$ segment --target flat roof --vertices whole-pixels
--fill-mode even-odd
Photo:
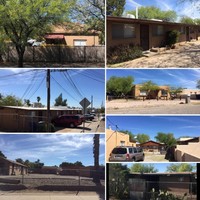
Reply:
[[[16,106],[0,106],[0,108],[7,108],[16,109],[27,110],[31,110],[29,111],[34,110],[32,111],[41,110],[43,111],[47,110],[47,107],[41,107],[43,108],[36,107],[32,107]],[[50,107],[50,110],[62,111],[73,110],[83,110],[80,108],[72,108],[61,106],[57,106],[59,107]]]
[[[164,25],[162,24],[167,25],[177,25],[192,26],[196,26],[200,27],[200,25],[191,24],[179,23],[175,22],[159,21],[147,19],[138,19],[123,17],[107,16],[107,21],[125,22],[133,23],[137,23],[140,24],[138,23],[149,24],[157,24]]]

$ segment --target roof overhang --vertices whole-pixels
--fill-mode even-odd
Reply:
[[[62,34],[47,34],[49,35],[45,35],[44,38],[47,39],[56,39],[60,40],[64,39],[64,35]]]

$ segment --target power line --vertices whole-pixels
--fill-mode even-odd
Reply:
[[[55,78],[51,76],[51,78],[64,90],[70,97],[71,95],[71,99],[72,97],[75,101],[80,102],[76,99],[68,92],[66,90]]]

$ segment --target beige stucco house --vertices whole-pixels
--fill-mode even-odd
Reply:
[[[66,25],[58,25],[52,27],[52,32],[47,33],[44,38],[45,38],[47,44],[61,44],[69,46],[98,46],[99,44],[99,35],[97,32],[93,31],[89,31],[85,32],[83,29],[83,26],[79,26],[76,30],[68,29],[70,28]]]
[[[169,94],[170,89],[169,86],[159,86],[159,89],[155,91],[151,91],[148,95],[147,97],[147,93],[146,91],[142,91],[141,89],[142,85],[141,84],[137,84],[132,87],[131,95],[133,98],[140,99],[144,98],[144,97],[149,99],[153,99],[160,98],[158,99],[165,98],[169,99],[170,97],[170,92]]]
[[[10,160],[3,157],[0,157],[0,175],[24,175],[28,173],[28,168],[27,166],[15,161]]]
[[[177,147],[176,145],[175,154],[175,160],[179,162],[200,162],[200,138],[194,138],[192,139],[185,140],[183,141],[179,141]]]
[[[134,146],[134,147],[136,146],[136,142],[130,141],[130,136],[127,134],[120,132],[109,129],[107,129],[106,132],[106,157],[107,161],[108,161],[110,153],[111,153],[113,149],[117,146]]]

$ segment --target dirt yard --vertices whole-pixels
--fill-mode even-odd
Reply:
[[[180,68],[195,68],[200,67],[200,40],[198,41],[186,42],[178,44],[177,44],[175,49],[168,50],[164,50],[159,52],[147,54],[149,56],[147,57],[143,57],[130,61],[118,64],[112,65],[108,65],[108,67],[115,68]]]
[[[169,161],[165,159],[165,155],[163,155],[156,153],[158,154],[154,153],[151,153],[145,152],[145,157],[144,162],[169,162]]]
[[[4,183],[0,181],[0,189],[1,193],[3,192],[7,193],[8,192],[17,192],[21,193],[40,192],[62,192],[83,191],[93,191],[101,193],[104,191],[105,184],[105,180],[101,180],[100,184],[98,184],[94,183],[92,178],[82,177],[80,177],[80,181],[78,176],[65,176],[45,174],[44,175],[38,174],[30,174],[28,175],[23,176],[25,177],[19,176],[0,176],[0,180],[2,177],[3,179],[12,180],[19,180],[20,182],[21,183],[17,184]]]
[[[199,114],[200,112],[200,101],[196,100],[191,100],[190,104],[185,104],[185,100],[158,100],[160,101],[154,100],[144,100],[146,101],[138,100],[133,100],[117,99],[119,100],[115,100],[107,101],[106,107],[107,109],[106,110],[107,114]]]

